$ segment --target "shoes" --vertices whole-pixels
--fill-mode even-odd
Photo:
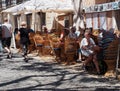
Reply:
[[[28,58],[24,58],[24,61],[27,62],[28,62]]]
[[[24,57],[27,55],[23,54],[21,55]]]
[[[28,62],[28,57],[26,56],[24,56],[24,61],[27,62]]]
[[[101,72],[97,72],[97,75],[102,75]]]
[[[86,71],[88,70],[87,65],[86,67],[83,63],[82,68],[85,72]]]
[[[8,54],[7,57],[8,60],[10,58]]]
[[[12,54],[10,52],[7,56],[8,59],[11,59],[12,58]]]

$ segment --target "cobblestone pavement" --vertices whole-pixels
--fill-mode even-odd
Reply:
[[[4,53],[0,53],[0,91],[37,91],[35,90],[40,91],[120,91],[120,83],[119,81],[114,79],[115,78],[106,78],[103,76],[91,75],[87,73],[84,72],[81,68],[81,64],[79,63],[75,65],[67,66],[59,64],[54,61],[52,57],[40,57],[33,55],[29,55],[29,62],[27,63],[25,63],[22,56],[16,52],[13,53],[13,58],[11,59],[6,59],[6,54]]]

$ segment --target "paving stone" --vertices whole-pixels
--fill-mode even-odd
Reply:
[[[78,63],[74,65],[67,66],[59,64],[53,61],[53,57],[41,57],[30,54],[29,55],[29,59],[28,63],[24,62],[23,57],[13,49],[12,51],[14,51],[13,54],[13,58],[11,59],[6,59],[6,54],[4,53],[0,53],[0,91],[8,90],[15,91],[36,91],[34,90],[41,91],[120,91],[120,81],[113,78],[107,78],[103,76],[99,76],[91,74],[85,73],[81,68],[81,63]]]

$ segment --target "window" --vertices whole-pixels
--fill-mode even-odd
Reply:
[[[10,7],[12,5],[12,1],[10,0],[6,0],[5,2],[7,7]]]
[[[16,0],[16,4],[19,4],[26,1],[30,1],[28,0]]]
[[[46,25],[46,14],[42,12],[38,13],[40,17],[41,21],[41,25]]]
[[[26,16],[27,22],[27,26],[30,27],[32,23],[32,14],[27,14]]]
[[[25,0],[16,0],[17,5],[18,4],[23,2]]]
[[[46,25],[46,13],[40,12],[38,14],[40,18],[40,22],[41,26],[40,24],[40,28],[42,31],[42,26]]]
[[[69,28],[70,24],[69,23],[69,16],[65,16],[64,21],[64,26],[65,28]]]

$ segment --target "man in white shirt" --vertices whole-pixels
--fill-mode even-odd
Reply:
[[[12,30],[12,25],[8,23],[8,19],[6,17],[4,20],[4,24],[2,24],[2,36],[4,49],[6,50],[8,54],[7,58],[11,58],[12,55],[11,54],[10,46],[11,44]]]
[[[92,61],[93,61],[97,70],[97,73],[100,74],[100,71],[97,59],[96,51],[95,53],[94,49],[96,46],[95,42],[94,41],[91,37],[91,36],[90,32],[86,30],[85,34],[84,35],[85,37],[81,40],[80,47],[82,55],[86,56],[88,58],[84,61],[83,66],[86,67],[89,62]]]

